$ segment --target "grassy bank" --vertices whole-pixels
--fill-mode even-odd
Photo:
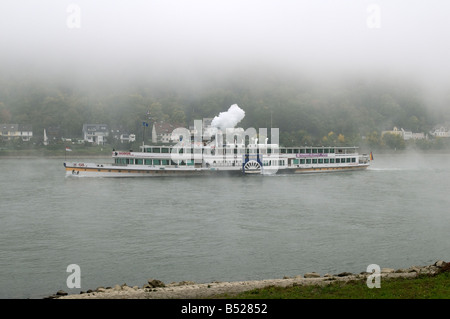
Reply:
[[[223,295],[217,296],[214,298],[251,299],[450,299],[450,271],[448,270],[435,275],[420,275],[415,278],[391,278],[383,279],[379,288],[368,288],[365,280],[354,280],[347,282],[334,282],[325,286],[316,286],[294,285],[286,288],[273,286],[252,290],[235,295]]]

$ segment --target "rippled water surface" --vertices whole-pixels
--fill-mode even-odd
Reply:
[[[449,260],[448,230],[450,226],[450,154],[418,154],[406,153],[390,155],[375,154],[371,169],[361,172],[347,172],[286,176],[201,177],[183,178],[166,177],[135,179],[79,178],[65,177],[61,159],[0,159],[0,298],[43,298],[61,289],[70,293],[123,283],[142,286],[149,277],[168,282],[187,280],[199,282],[249,280],[279,278],[315,271],[320,273],[361,272],[374,263],[384,267],[399,268],[429,264],[439,259]],[[81,289],[69,289],[65,281],[70,274],[66,270],[69,264],[78,264],[81,270]]]

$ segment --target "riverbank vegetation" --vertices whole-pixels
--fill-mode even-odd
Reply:
[[[450,273],[448,270],[435,275],[420,275],[415,278],[395,278],[383,279],[379,288],[368,288],[365,280],[354,280],[346,282],[336,282],[325,286],[313,285],[296,285],[288,287],[277,287],[273,286],[252,290],[231,296],[223,295],[218,298],[249,299],[450,299]]]

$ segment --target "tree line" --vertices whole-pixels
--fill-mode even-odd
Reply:
[[[65,83],[51,83],[34,79],[0,78],[0,123],[32,124],[34,140],[38,142],[42,139],[44,128],[57,127],[64,137],[81,137],[82,124],[89,123],[107,124],[111,128],[118,128],[140,136],[143,122],[165,121],[189,128],[196,119],[211,118],[228,109],[231,104],[238,104],[247,114],[238,126],[245,127],[263,128],[276,127],[280,129],[280,142],[284,145],[366,145],[372,148],[406,148],[406,143],[393,137],[381,137],[382,130],[391,130],[395,126],[416,132],[429,132],[434,126],[450,118],[445,111],[432,110],[414,84],[393,84],[382,81],[355,80],[333,86],[313,84],[304,79],[288,77],[260,77],[242,76],[203,83],[202,87],[193,89],[186,83],[155,85],[142,81],[134,85],[105,87],[100,88],[76,86]],[[416,144],[421,148],[443,147],[444,142],[423,141]]]

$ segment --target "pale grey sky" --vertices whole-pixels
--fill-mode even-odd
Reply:
[[[448,60],[450,53],[450,2],[441,0],[422,1],[418,0],[173,0],[72,0],[1,0],[0,5],[0,69],[22,67],[37,71],[62,72],[74,70],[87,76],[94,73],[113,75],[122,72],[148,73],[181,70],[194,73],[227,71],[247,65],[262,67],[269,65],[292,72],[301,72],[322,75],[344,72],[393,72],[430,82],[449,81],[450,67]]]

